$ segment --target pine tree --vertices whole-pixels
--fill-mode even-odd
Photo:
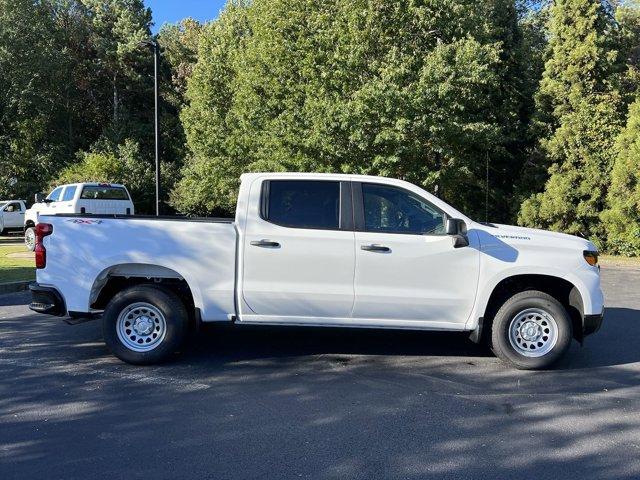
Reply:
[[[637,99],[630,107],[626,126],[617,139],[616,148],[617,154],[611,176],[611,184],[608,195],[608,209],[601,215],[607,231],[607,240],[608,248],[614,253],[633,256],[640,256],[640,99]]]
[[[611,48],[609,35],[610,19],[601,2],[596,0],[557,0],[551,8],[550,19],[550,56],[546,64],[537,99],[539,115],[546,120],[548,136],[541,141],[541,147],[551,165],[549,169],[549,178],[542,193],[536,194],[523,203],[518,217],[521,224],[588,236],[601,245],[605,236],[599,217],[604,208],[613,157],[613,143],[620,127],[621,98],[610,82],[614,69],[617,52]]]

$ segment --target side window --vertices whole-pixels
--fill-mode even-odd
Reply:
[[[55,202],[59,201],[59,199],[63,189],[63,187],[59,187],[55,189],[48,195],[47,199],[51,200],[51,201]]]
[[[366,231],[375,232],[440,235],[445,233],[445,214],[422,198],[411,192],[394,186],[375,184],[362,184],[364,215],[364,225]]]
[[[296,228],[325,229],[338,229],[340,212],[340,183],[332,181],[278,180],[272,180],[267,182],[263,191],[262,216],[265,220],[279,225]]]
[[[15,202],[8,205],[13,207],[12,211],[15,212],[20,212],[22,211],[21,204],[17,202]]]
[[[74,198],[77,186],[67,186],[65,190],[62,199],[62,201],[70,201]]]

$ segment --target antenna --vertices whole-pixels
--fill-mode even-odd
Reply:
[[[487,152],[486,157],[486,168],[485,189],[485,222],[488,222],[488,212],[489,208],[488,204],[489,200],[489,155]]]

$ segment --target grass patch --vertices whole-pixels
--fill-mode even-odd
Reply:
[[[27,251],[22,243],[16,244],[0,244],[0,283],[33,280],[35,279],[35,261],[33,257],[29,258],[10,258],[6,254],[15,253],[24,253]]]
[[[636,267],[640,268],[640,257],[627,257],[608,255],[599,255],[599,263],[604,266],[617,266]]]

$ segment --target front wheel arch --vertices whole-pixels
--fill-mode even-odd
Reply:
[[[500,281],[493,289],[483,313],[479,318],[477,328],[472,330],[470,336],[471,340],[477,343],[488,341],[487,333],[490,329],[494,318],[499,309],[509,298],[518,293],[530,290],[536,290],[547,294],[559,301],[567,311],[571,319],[574,337],[577,341],[582,342],[582,323],[584,308],[584,303],[578,288],[572,283],[560,277],[541,274],[521,274],[508,277]]]

